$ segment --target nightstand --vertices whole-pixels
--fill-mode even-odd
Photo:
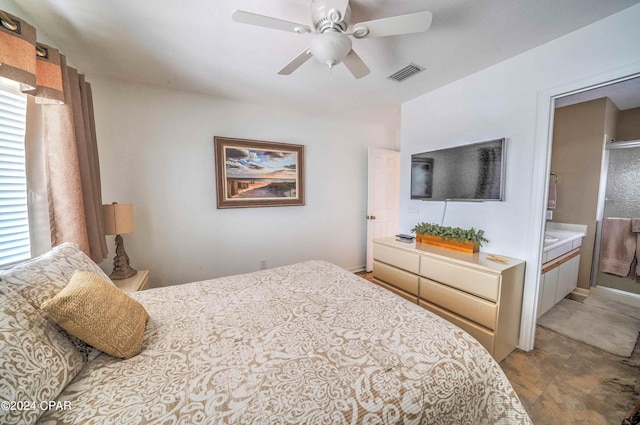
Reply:
[[[113,282],[118,288],[127,293],[135,292],[147,289],[149,288],[149,270],[139,270],[135,275],[129,278],[120,280],[113,280]]]

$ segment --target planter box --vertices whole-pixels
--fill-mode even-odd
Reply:
[[[416,239],[417,243],[416,248],[420,249],[420,243],[434,245],[457,250],[471,253],[479,251],[479,243],[469,242],[460,242],[455,239],[443,239],[440,237],[423,234],[416,234]]]

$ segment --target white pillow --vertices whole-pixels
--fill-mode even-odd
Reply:
[[[52,298],[67,285],[76,270],[90,271],[110,282],[107,275],[73,243],[64,243],[41,256],[0,272],[0,371],[0,400],[9,402],[54,400],[62,390],[89,360],[101,353],[74,337],[70,337],[39,308],[44,301]],[[0,408],[0,424],[33,424],[44,410],[38,409],[6,410]]]

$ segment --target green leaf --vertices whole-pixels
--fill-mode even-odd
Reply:
[[[477,243],[481,246],[483,242],[489,242],[484,236],[484,230],[475,230],[473,227],[469,229],[464,229],[457,227],[443,226],[433,223],[419,222],[410,231],[417,234],[423,234],[440,237],[446,240],[453,239],[457,240],[459,242],[463,242],[467,241]]]

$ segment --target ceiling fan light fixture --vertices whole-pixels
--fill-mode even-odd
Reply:
[[[312,39],[309,46],[311,53],[317,60],[331,68],[337,64],[341,63],[346,55],[351,51],[352,43],[349,37],[341,33],[332,31],[328,31],[321,34]]]
[[[423,11],[362,22],[351,25],[351,15],[350,0],[311,0],[311,16],[314,31],[308,26],[272,17],[234,9],[232,13],[232,19],[236,22],[300,34],[316,33],[308,47],[277,72],[281,75],[289,75],[313,56],[321,63],[331,68],[343,62],[350,73],[357,79],[361,78],[369,74],[370,70],[359,56],[352,48],[351,36],[356,39],[394,36],[425,32],[429,29],[434,15],[429,11]]]

